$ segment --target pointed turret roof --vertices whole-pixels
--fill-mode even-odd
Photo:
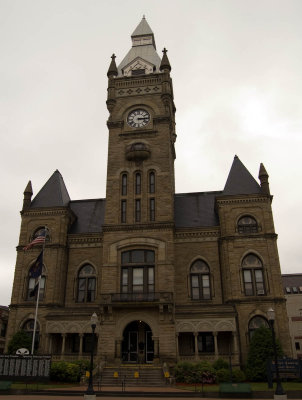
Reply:
[[[160,69],[161,71],[165,71],[166,70],[171,71],[171,67],[167,54],[167,50],[165,47],[163,50],[163,56],[161,62]]]
[[[31,204],[31,208],[50,207],[63,207],[68,205],[70,201],[70,198],[67,190],[62,176],[58,170],[56,170],[42,188],[38,193],[33,200]]]
[[[108,77],[113,77],[118,75],[118,71],[117,68],[115,61],[115,59],[116,57],[114,53],[111,57],[112,60],[111,61],[107,74]]]
[[[144,15],[141,21],[132,34],[131,37],[139,36],[152,35],[153,35],[153,32],[148,23],[146,20],[145,16]]]
[[[141,21],[136,28],[131,36],[132,40],[132,47],[124,58],[118,66],[118,76],[123,76],[123,70],[134,62],[140,60],[144,61],[153,67],[154,72],[159,72],[160,68],[161,60],[156,51],[156,47],[155,42],[154,35],[151,29],[144,16]]]
[[[223,195],[228,195],[251,194],[258,194],[262,192],[260,186],[243,164],[240,160],[236,154],[235,156],[223,191]]]

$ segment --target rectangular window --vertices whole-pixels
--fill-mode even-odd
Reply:
[[[93,276],[93,278],[88,278],[87,286],[88,284],[87,293],[87,302],[93,302],[95,299],[95,288],[96,280]]]
[[[198,275],[191,275],[192,294],[192,299],[197,300],[200,298],[199,282]]]
[[[150,172],[149,177],[149,193],[151,193],[151,194],[155,193],[155,174],[154,172]]]
[[[121,203],[121,221],[122,223],[126,223],[126,207],[127,205],[126,200],[122,200]]]
[[[140,173],[136,173],[135,178],[135,192],[137,195],[141,194],[141,175]]]
[[[128,270],[127,268],[123,268],[122,271],[122,293],[128,293]]]
[[[135,293],[142,293],[144,290],[144,272],[143,268],[133,268],[133,279],[132,292]]]
[[[255,277],[256,291],[257,295],[263,295],[265,294],[264,287],[263,274],[262,270],[255,270],[254,273],[255,273]]]
[[[150,200],[150,221],[155,221],[155,200],[156,199],[152,198]]]
[[[300,350],[300,342],[295,342],[295,348],[296,350]]]
[[[208,332],[203,332],[198,334],[198,352],[201,353],[212,353],[215,351],[214,348],[214,338],[212,333]]]
[[[244,270],[243,273],[244,280],[244,284],[245,294],[248,295],[253,295],[254,293],[253,288],[252,275],[252,271],[250,270]]]
[[[123,174],[122,177],[122,195],[124,195],[122,196],[127,195],[127,174]]]
[[[202,283],[203,299],[209,299],[211,298],[210,291],[210,282],[209,275],[201,275],[202,279]]]
[[[135,199],[135,220],[136,222],[140,222],[141,220],[141,202],[138,198],[136,201]]]

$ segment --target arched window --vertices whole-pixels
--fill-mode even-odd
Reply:
[[[85,264],[80,270],[78,274],[78,286],[77,301],[80,302],[94,302],[95,300],[96,284],[96,275],[94,267],[89,264]]]
[[[32,235],[32,240],[33,240],[38,237],[44,234],[45,228],[46,227],[39,227],[39,228],[35,230],[33,236]],[[46,229],[46,235],[44,235],[45,237],[45,242],[50,241],[49,231],[50,230]]]
[[[193,300],[206,300],[211,299],[210,280],[210,270],[207,264],[202,260],[196,260],[192,265],[190,269],[191,292],[191,296]]]
[[[122,174],[121,183],[121,193],[123,196],[127,195],[127,174],[125,173]]]
[[[149,193],[153,194],[154,192],[155,194],[155,174],[152,170],[149,174]]]
[[[249,321],[248,328],[249,334],[249,338],[251,338],[255,330],[261,327],[265,327],[269,328],[269,326],[268,321],[263,317],[258,315],[254,317]]]
[[[263,266],[262,262],[259,257],[253,254],[249,254],[245,256],[242,262],[243,279],[245,295],[247,296],[258,295],[265,295],[264,277],[263,272]]]
[[[27,292],[26,296],[27,300],[33,300],[37,299],[39,278],[37,278],[35,273],[36,265],[34,265],[36,264],[32,265],[29,271],[27,283]],[[45,271],[44,267],[43,265],[42,274],[40,280],[39,301],[43,300],[45,292],[45,280],[46,282]]]
[[[141,193],[141,173],[137,172],[135,175],[135,193],[136,195],[140,195]]]
[[[34,325],[34,319],[29,319],[23,324],[22,329],[22,330],[26,332],[31,339],[31,341],[33,337]],[[34,350],[38,349],[39,345],[40,329],[38,321],[36,323],[35,338]],[[29,348],[28,350],[30,350]]]
[[[150,250],[139,250],[133,250],[127,251],[122,253],[121,262],[122,266],[121,277],[121,290],[122,294],[133,293],[131,294],[140,293],[153,293],[155,288],[154,284],[155,282],[154,270],[155,256],[154,251]]]
[[[242,216],[238,221],[237,227],[238,229],[238,233],[257,233],[258,231],[258,227],[257,222],[255,218],[251,216]]]

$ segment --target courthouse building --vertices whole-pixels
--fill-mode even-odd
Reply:
[[[96,354],[97,360],[106,360],[108,364],[133,363],[147,363],[160,364],[164,362],[211,360],[231,354],[234,365],[246,362],[250,338],[256,328],[267,324],[267,310],[272,307],[276,313],[276,332],[286,354],[291,355],[291,346],[272,211],[268,175],[261,163],[258,183],[237,156],[230,160],[230,170],[223,189],[209,192],[175,193],[174,169],[176,136],[171,68],[165,48],[161,58],[157,53],[154,35],[144,17],[131,36],[132,47],[118,66],[113,55],[108,72],[107,106],[109,113],[107,122],[109,139],[106,192],[106,198],[71,200],[60,172],[55,171],[39,192],[33,197],[31,182],[25,188],[19,240],[7,335],[8,341],[19,328],[32,332],[36,301],[30,294],[34,283],[29,273],[41,249],[37,246],[25,252],[23,248],[47,225],[49,231],[46,243],[37,324],[36,349],[42,354],[52,353],[54,358],[68,360],[88,357],[91,346],[90,316],[95,312],[98,316]],[[195,78],[190,75],[188,81]]]

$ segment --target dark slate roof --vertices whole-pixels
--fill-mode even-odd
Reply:
[[[57,169],[53,174],[38,193],[33,200],[31,204],[31,208],[50,207],[57,207],[68,206],[70,199],[69,195],[67,190],[62,176]]]
[[[282,282],[285,294],[301,294],[302,292],[302,273],[297,273],[299,274],[283,274],[282,277]]]
[[[97,233],[102,232],[102,227],[104,223],[105,209],[105,199],[93,199],[91,200],[86,200],[70,201],[70,207],[72,211],[73,211],[77,218],[71,228],[69,233],[77,234],[82,233]]]
[[[198,227],[217,226],[219,225],[218,218],[215,212],[214,205],[215,207],[215,197],[222,194],[222,192],[213,191],[213,192],[186,193],[180,194],[176,194],[174,202],[175,224],[176,228],[189,227]]]
[[[235,156],[223,191],[223,195],[256,194],[262,193],[260,185],[257,182],[243,164],[237,156]]]

